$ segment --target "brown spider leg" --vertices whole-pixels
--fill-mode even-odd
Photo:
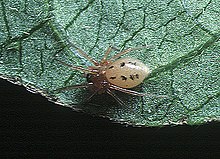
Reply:
[[[94,84],[92,83],[83,83],[81,84],[75,85],[63,87],[61,88],[59,88],[53,91],[59,92],[69,90],[81,88],[85,88],[90,87],[88,86]]]
[[[121,105],[125,105],[125,103],[114,93],[109,89],[107,89],[106,92],[110,95]]]
[[[115,50],[120,50],[112,46],[109,46],[103,57],[101,61],[101,63],[105,63],[107,61],[107,57],[112,50],[114,49]]]
[[[151,48],[151,46],[144,46],[140,47],[130,48],[123,50],[112,57],[110,57],[112,58],[108,60],[110,61],[114,61],[120,57],[121,56],[126,54],[130,52],[130,51],[143,49],[147,48]]]
[[[168,96],[164,95],[156,95],[152,94],[142,93],[135,91],[131,90],[116,86],[117,85],[113,85],[111,84],[109,88],[112,89],[123,92],[124,93],[125,93],[137,96],[147,96],[151,97],[164,98],[168,98]]]
[[[97,89],[97,90],[90,94],[90,96],[86,98],[83,102],[84,103],[86,103],[90,101],[93,96],[97,94],[100,89]]]
[[[69,44],[73,47],[78,50],[79,54],[86,58],[87,60],[91,62],[96,66],[100,65],[99,64],[99,62],[98,62],[91,57],[89,56],[82,50],[69,41]]]
[[[94,74],[98,73],[97,70],[92,70],[84,68],[81,66],[74,66],[66,63],[57,59],[54,60],[56,60],[60,63],[66,66],[72,68],[70,69],[81,71],[85,73],[89,73]]]

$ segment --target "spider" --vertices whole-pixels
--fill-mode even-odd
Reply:
[[[101,94],[106,93],[113,97],[119,104],[124,105],[124,102],[115,94],[113,90],[119,91],[125,93],[132,95],[139,96],[149,96],[164,97],[145,93],[142,93],[128,89],[135,87],[143,82],[143,81],[151,72],[148,66],[144,64],[138,59],[128,57],[120,58],[121,56],[126,54],[130,52],[130,51],[142,49],[147,47],[130,48],[123,50],[115,55],[109,59],[107,59],[108,56],[113,49],[118,50],[110,45],[99,63],[91,57],[86,54],[86,53],[76,46],[72,44],[73,47],[77,50],[79,54],[85,58],[94,65],[87,68],[80,66],[74,66],[66,63],[57,59],[56,60],[60,63],[74,70],[80,71],[84,73],[87,80],[88,81],[81,84],[69,86],[57,89],[57,91],[69,90],[73,89],[82,88],[88,88],[92,92],[90,96],[85,100],[89,101],[95,94]]]

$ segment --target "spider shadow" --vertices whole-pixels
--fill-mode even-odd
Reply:
[[[79,94],[78,92],[75,97],[76,98],[80,98],[82,99],[80,103],[72,106],[74,107],[72,108],[76,107],[84,112],[95,115],[103,116],[107,116],[110,112],[114,111],[118,111],[122,109],[128,109],[132,106],[136,104],[139,97],[135,97],[132,95],[126,94],[122,92],[117,91],[113,91],[117,96],[119,98],[123,101],[123,104],[121,104],[113,98],[113,97],[106,93],[100,94],[95,94],[91,99],[87,100],[88,98],[91,94],[92,93],[87,90],[81,90]]]

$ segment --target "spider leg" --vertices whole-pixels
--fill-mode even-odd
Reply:
[[[120,51],[122,52],[120,52],[116,54],[112,57],[111,58],[109,61],[113,61],[117,59],[121,56],[126,54],[134,50],[138,50],[143,49],[150,48],[153,46],[144,46],[140,47],[130,48]]]
[[[101,63],[105,63],[108,55],[109,55],[109,54],[113,49],[118,51],[120,50],[110,45],[104,55],[101,61]]]
[[[125,105],[125,103],[114,93],[109,89],[108,88],[106,92],[110,95],[121,105]]]
[[[55,91],[60,92],[68,90],[76,89],[81,88],[85,88],[90,87],[88,86],[94,84],[92,83],[83,83],[81,84],[75,85],[63,87],[61,88],[59,88],[53,91]]]
[[[96,74],[97,72],[97,70],[92,70],[84,68],[81,66],[74,66],[66,63],[60,60],[56,59],[55,60],[64,65],[71,68],[71,69],[81,71],[85,73],[87,73]]]
[[[82,50],[75,45],[69,41],[68,42],[70,45],[71,46],[75,48],[76,50],[77,48],[77,50],[81,56],[85,57],[88,61],[92,62],[96,67],[97,65],[98,67],[99,63],[91,57],[89,56]]]
[[[93,83],[83,83],[81,84],[69,86],[64,87],[56,89],[57,90],[53,90],[58,92],[65,91],[74,89],[83,88],[87,88],[91,85],[93,85]],[[86,103],[90,101],[93,96],[99,91],[99,89],[95,91],[80,104],[85,103]]]
[[[86,103],[90,101],[93,96],[97,94],[100,89],[97,89],[97,90],[90,94],[91,95],[87,97],[83,102],[84,103]]]
[[[110,88],[111,89],[112,89],[123,92],[124,93],[125,93],[137,96],[146,96],[160,98],[168,98],[168,96],[164,95],[157,95],[145,93],[141,93],[136,91],[131,90],[116,86],[117,85],[112,85],[111,83]]]

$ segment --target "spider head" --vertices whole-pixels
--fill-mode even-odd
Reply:
[[[87,82],[91,84],[89,87],[89,88],[92,92],[96,92],[96,91],[100,94],[105,93],[106,91],[109,87],[109,83],[106,78],[105,75],[105,73],[104,72],[100,72],[96,74],[92,74],[90,73],[86,74],[86,76]]]

